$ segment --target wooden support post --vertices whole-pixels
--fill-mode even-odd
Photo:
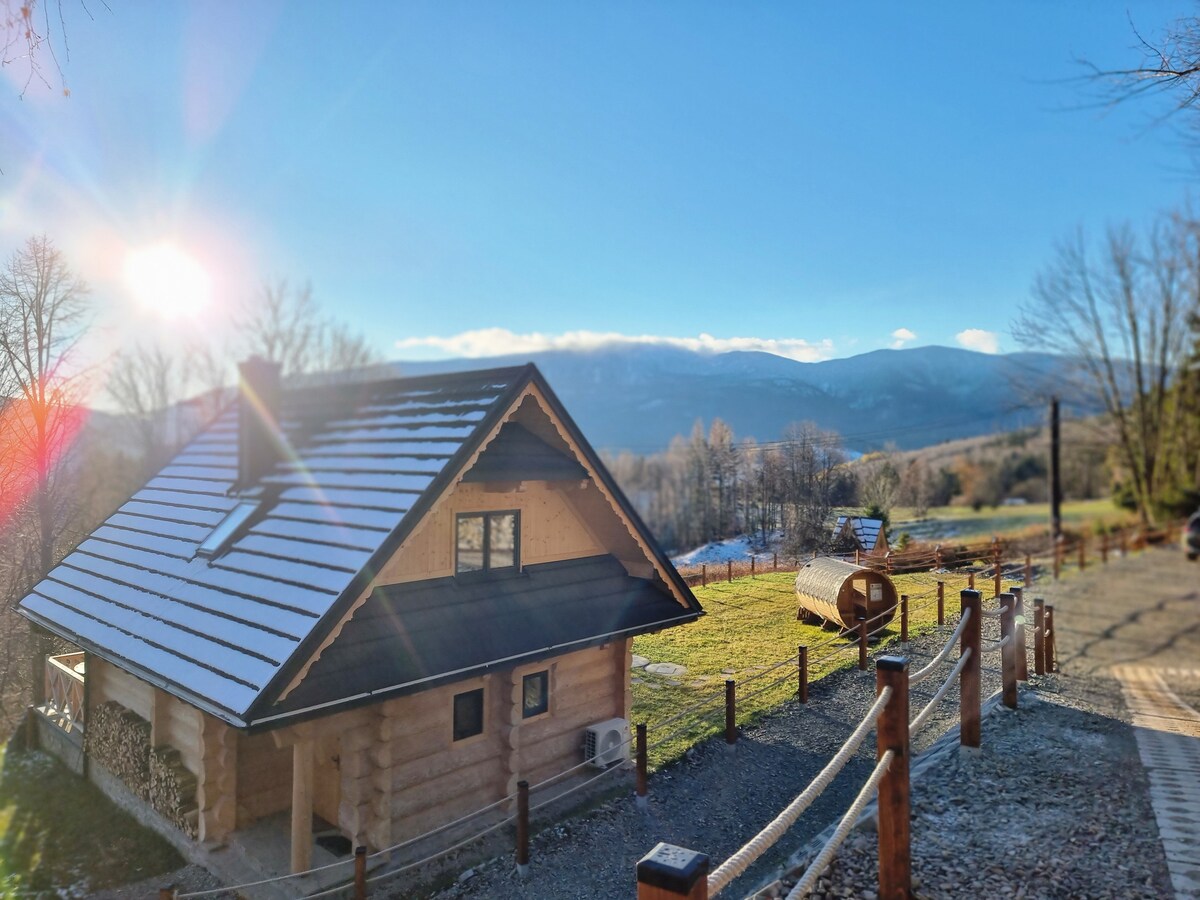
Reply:
[[[355,848],[354,861],[354,894],[355,900],[366,900],[367,895],[366,888],[366,860],[367,848],[364,846],[359,846]]]
[[[727,563],[727,582],[732,582],[732,562],[730,559]]]
[[[1045,663],[1045,633],[1046,629],[1045,616],[1045,602],[1043,598],[1034,598],[1034,605],[1035,626],[1034,657],[1035,674],[1040,675],[1046,674]]]
[[[975,575],[973,571],[968,574],[968,590],[975,590]]]
[[[1101,533],[1101,560],[1102,564],[1106,565],[1108,561],[1109,541],[1109,537],[1107,532]]]
[[[709,900],[707,879],[710,863],[707,855],[664,843],[660,843],[637,863],[638,900]]]
[[[886,656],[877,661],[877,696],[887,686],[893,691],[877,723],[877,761],[890,749],[894,756],[878,787],[878,820],[879,896],[885,898],[911,898],[911,864],[909,747],[909,682],[908,659]]]
[[[177,892],[175,885],[170,885],[160,889],[158,893],[159,900],[174,900]]]
[[[754,578],[756,577],[756,557],[753,555],[751,555],[750,560],[750,565],[751,577]]]
[[[1023,582],[1026,589],[1032,586],[1033,576],[1033,571],[1031,555],[1027,553],[1025,556]]]
[[[1002,592],[1002,551],[998,536],[994,536],[992,546],[993,567],[994,573],[994,585],[993,597],[999,597]]]
[[[1058,671],[1056,655],[1056,645],[1057,637],[1055,632],[1054,609],[1053,605],[1045,605],[1045,624],[1046,628],[1045,649],[1045,664],[1047,673],[1053,673]]]
[[[854,552],[854,559],[855,565],[861,565],[861,550],[857,547]]]
[[[798,648],[798,698],[800,703],[805,704],[808,702],[808,647],[801,644]]]
[[[1060,533],[1055,540],[1053,570],[1053,579],[1057,581],[1060,578],[1063,561],[1064,545],[1063,537]]]
[[[936,545],[934,550],[935,564],[935,568],[939,571],[944,568],[942,555],[941,544]]]
[[[867,667],[867,643],[868,639],[866,617],[863,615],[858,615],[856,627],[858,634],[858,667],[860,671],[866,671]]]
[[[773,555],[773,571],[778,571],[778,554],[776,551]]]
[[[1005,706],[1011,709],[1017,708],[1017,680],[1015,620],[1016,598],[1011,594],[1000,594],[1001,607],[1000,612],[1000,636],[1002,641],[1009,641],[1001,650],[1002,694],[1002,699]]]
[[[890,576],[893,574],[892,550],[888,550],[885,555],[885,570],[887,575]]]
[[[939,580],[937,583],[937,623],[940,628],[945,625],[945,582]]]
[[[310,868],[313,839],[312,829],[314,764],[314,743],[312,737],[301,737],[293,743],[292,805],[291,816],[291,873],[304,872]]]
[[[902,643],[907,643],[909,639],[909,596],[903,593],[900,598],[900,616],[901,620],[900,627],[900,639]]]
[[[520,780],[517,785],[516,854],[516,864],[518,875],[523,877],[528,873],[529,863],[529,785],[527,780]]]
[[[736,686],[734,680],[725,680],[725,736],[726,744],[731,746],[737,743],[736,714]]]
[[[1078,547],[1078,563],[1080,571],[1084,571],[1086,568],[1086,537],[1081,534]]]
[[[1028,681],[1028,658],[1024,593],[1024,587],[1013,587],[1010,592],[1015,598],[1014,621],[1015,627],[1014,632],[1016,657],[1016,676],[1018,681]]]
[[[707,587],[707,565],[702,563],[702,586]]]
[[[982,597],[978,591],[968,589],[961,592],[960,601],[963,614],[969,614],[969,618],[961,636],[960,655],[969,654],[969,658],[963,667],[960,677],[960,745],[966,747],[978,748],[981,742],[980,707],[980,672]]]
[[[648,760],[647,727],[646,723],[637,723],[636,728],[636,804],[639,810],[645,811],[648,806],[648,778],[647,774]]]

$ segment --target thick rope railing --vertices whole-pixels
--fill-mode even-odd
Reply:
[[[880,758],[874,769],[837,826],[834,833],[795,885],[787,895],[786,900],[799,900],[809,893],[830,861],[852,831],[858,818],[877,790],[880,782],[890,766],[895,756],[894,750],[887,750]]]
[[[798,818],[825,790],[874,728],[892,693],[891,688],[884,688],[854,731],[834,756],[802,792],[770,823],[707,877],[709,896],[715,896],[773,846]]]
[[[981,653],[988,654],[999,652],[1013,642],[1013,636],[1009,635],[1002,639],[990,642],[981,646]]]
[[[969,660],[972,652],[969,647],[960,657],[943,683],[930,701],[910,723],[910,736],[920,732],[928,722],[938,704],[943,700]]]
[[[910,675],[909,681],[910,686],[919,684],[931,675],[935,668],[946,660],[954,649],[970,619],[970,610],[966,609],[961,615],[958,625],[935,657],[923,667]]]

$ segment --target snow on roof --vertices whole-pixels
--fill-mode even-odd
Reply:
[[[344,593],[352,593],[369,564],[451,461],[470,453],[469,442],[486,431],[533,369],[520,368],[284,391],[280,423],[292,453],[262,480],[261,511],[212,558],[196,555],[200,545],[240,502],[234,486],[238,471],[238,413],[236,401],[59,564],[19,604],[27,617],[237,725]]]

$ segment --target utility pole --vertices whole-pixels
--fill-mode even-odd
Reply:
[[[1051,524],[1052,537],[1056,539],[1062,534],[1061,504],[1062,500],[1061,473],[1061,445],[1059,400],[1056,396],[1051,398],[1050,417],[1050,435],[1051,439],[1050,458],[1050,490]]]

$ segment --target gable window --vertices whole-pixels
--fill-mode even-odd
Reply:
[[[523,698],[522,711],[522,718],[529,718],[539,715],[548,711],[549,676],[547,669],[539,672],[529,674],[524,676],[522,694]]]
[[[515,511],[459,514],[456,523],[456,574],[491,571],[515,571],[519,566],[519,514]]]
[[[458,741],[481,734],[484,726],[484,692],[482,688],[473,690],[455,695],[453,703],[453,740]]]

